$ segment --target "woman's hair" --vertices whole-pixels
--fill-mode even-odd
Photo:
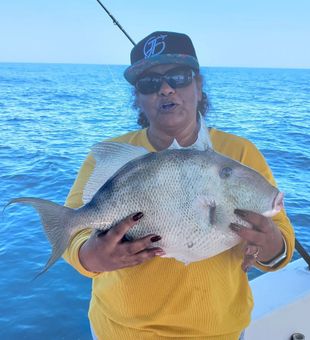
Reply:
[[[138,111],[138,115],[137,122],[142,128],[145,128],[149,126],[149,123],[145,114],[140,109],[137,104],[137,99],[136,101],[137,96],[137,92],[136,88],[133,88],[133,91],[134,101],[132,106],[134,110]],[[206,93],[202,90],[202,99],[198,102],[197,109],[197,116],[200,112],[201,115],[205,117],[208,111],[209,107],[209,101]],[[203,84],[203,76],[200,74],[196,74],[195,77],[196,78]]]

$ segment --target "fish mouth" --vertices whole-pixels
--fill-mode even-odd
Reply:
[[[284,196],[284,193],[278,191],[276,195],[273,200],[272,205],[272,209],[270,210],[265,211],[262,215],[266,217],[270,217],[274,216],[278,213],[284,208],[284,204],[283,200]]]

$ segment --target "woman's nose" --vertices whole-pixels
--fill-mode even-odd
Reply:
[[[175,91],[175,89],[170,86],[164,79],[162,83],[162,84],[159,90],[159,95],[163,96],[167,96],[174,93]]]

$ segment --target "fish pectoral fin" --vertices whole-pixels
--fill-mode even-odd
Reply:
[[[215,223],[216,210],[216,206],[215,201],[212,201],[209,205],[209,223],[212,225],[216,224]]]
[[[211,199],[206,196],[201,195],[201,196],[196,197],[198,198],[194,201],[194,206],[195,210],[200,216],[203,220],[203,221],[208,223],[210,225],[215,225],[216,219],[216,204],[215,200]]]
[[[118,170],[127,163],[132,160],[149,153],[145,148],[132,145],[113,142],[102,142],[94,145],[91,150],[96,162],[95,168],[86,185],[83,192],[83,200],[84,204],[88,203],[105,182]]]

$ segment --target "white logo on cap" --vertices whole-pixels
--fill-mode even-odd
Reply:
[[[154,36],[148,39],[144,46],[144,48],[143,50],[145,58],[148,58],[154,55],[156,55],[161,54],[164,50],[166,46],[164,39],[168,36],[166,35],[161,35],[157,36]]]

